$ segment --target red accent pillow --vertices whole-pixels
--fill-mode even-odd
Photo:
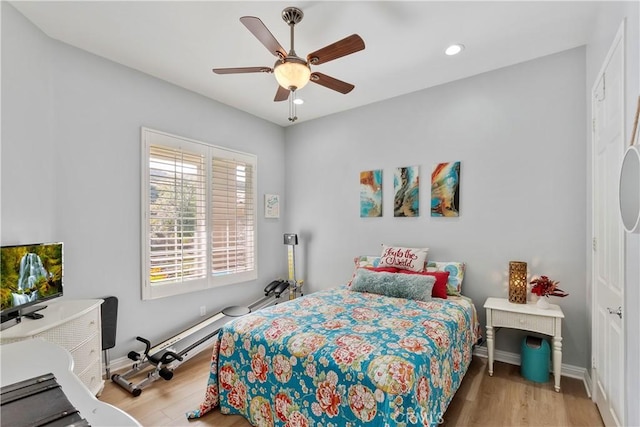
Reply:
[[[436,277],[436,281],[434,284],[432,292],[432,297],[436,298],[447,299],[447,286],[448,278],[450,273],[447,271],[436,271],[430,272],[426,271],[418,272],[407,270],[400,270],[399,268],[398,272],[404,274],[413,274],[428,275]]]
[[[363,266],[365,267],[360,267],[375,272],[382,272],[397,273],[401,271],[401,270],[395,267],[381,267]]]

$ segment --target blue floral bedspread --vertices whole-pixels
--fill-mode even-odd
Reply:
[[[190,418],[200,417],[219,404],[223,414],[241,414],[255,426],[391,426],[436,425],[440,422],[471,361],[472,347],[478,339],[475,308],[467,298],[436,299],[424,302],[356,292],[341,287],[317,292],[297,299],[266,308],[227,323],[220,332],[213,351],[210,374],[204,400],[198,409],[186,415]]]

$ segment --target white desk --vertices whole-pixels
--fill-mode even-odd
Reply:
[[[44,340],[40,338],[30,339],[0,346],[0,358],[2,375],[0,379],[0,386],[8,385],[48,373],[53,373],[66,396],[70,402],[93,427],[105,426],[113,427],[120,426],[141,426],[133,417],[113,406],[98,400],[72,371],[73,367],[73,360],[69,352],[56,344]]]
[[[504,298],[488,298],[484,305],[486,312],[487,345],[489,361],[488,365],[489,375],[493,376],[494,348],[494,328],[505,327],[540,333],[551,336],[553,340],[553,368],[555,383],[555,391],[560,392],[560,386],[562,351],[561,320],[565,317],[559,305],[550,304],[549,309],[540,309],[533,303],[523,304],[512,303]]]

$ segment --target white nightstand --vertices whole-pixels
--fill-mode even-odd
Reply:
[[[493,376],[494,348],[494,328],[506,327],[544,334],[553,337],[553,370],[555,382],[555,391],[560,392],[560,386],[562,351],[561,320],[565,317],[559,305],[550,304],[549,309],[540,309],[534,304],[522,304],[512,303],[504,298],[488,298],[484,305],[486,312],[487,345],[489,361],[488,365],[489,375]]]

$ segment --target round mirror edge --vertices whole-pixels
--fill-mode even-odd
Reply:
[[[618,195],[618,200],[620,219],[626,232],[631,233],[640,233],[640,179],[635,180],[638,182],[623,182],[622,180],[628,177],[630,174],[635,177],[639,176],[640,172],[640,147],[636,144],[628,147],[625,151],[621,165]],[[623,209],[623,204],[629,198],[634,196],[638,199],[630,201],[635,210],[626,218],[628,209]],[[635,173],[626,171],[630,163],[636,167]],[[628,189],[623,193],[624,189]],[[627,224],[631,224],[630,228]]]

